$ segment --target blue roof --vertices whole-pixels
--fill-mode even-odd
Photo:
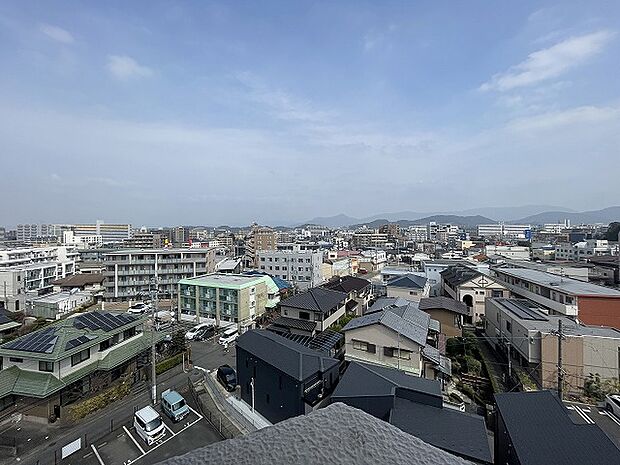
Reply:
[[[288,289],[292,288],[291,284],[283,279],[276,276],[270,275],[269,273],[263,272],[256,270],[249,270],[242,273],[245,275],[266,275],[271,277],[274,283],[278,288],[279,290]]]

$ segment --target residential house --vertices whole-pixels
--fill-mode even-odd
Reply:
[[[281,316],[274,320],[273,324],[282,328],[289,328],[290,332],[311,336],[329,328],[345,315],[348,294],[343,292],[333,290],[322,287],[316,287],[281,301],[280,306]]]
[[[620,379],[620,331],[611,327],[583,325],[562,315],[549,315],[533,302],[520,299],[486,299],[486,335],[498,352],[510,355],[516,365],[524,366],[537,383],[544,389],[557,389],[557,379],[558,347],[557,332],[561,320],[563,336],[563,364],[565,385],[563,387],[566,392],[580,393],[584,386],[584,381],[591,375],[597,375],[604,380],[609,379],[616,380]]]
[[[349,276],[344,276],[340,277],[336,277],[323,285],[324,288],[346,293],[348,297],[346,308],[348,314],[363,315],[368,308],[370,300],[373,296],[371,283],[367,280],[359,277]]]
[[[321,402],[331,393],[339,378],[339,361],[270,331],[264,330],[250,330],[241,335],[236,342],[236,362],[238,382],[241,390],[241,398],[272,423],[308,413],[317,408]]]
[[[478,464],[492,464],[489,442],[483,417],[462,412],[444,405],[440,382],[433,381],[408,375],[396,369],[356,362],[351,362],[331,397],[331,403],[341,402],[364,411],[391,424],[408,433],[440,449]]]
[[[56,322],[0,346],[0,410],[12,407],[11,412],[27,407],[27,414],[47,419],[52,415],[63,417],[65,407],[88,394],[107,387],[121,377],[133,383],[141,377],[140,369],[147,364],[153,336],[157,342],[163,338],[163,334],[152,334],[143,330],[145,319],[128,313],[88,312]]]
[[[446,297],[428,297],[420,300],[419,305],[419,309],[429,314],[432,319],[439,321],[440,325],[440,334],[444,334],[445,338],[458,337],[462,336],[463,318],[469,314],[468,307],[462,302]]]
[[[413,375],[433,379],[446,377],[450,375],[449,359],[441,355],[436,347],[440,324],[418,308],[416,303],[399,298],[383,298],[378,300],[364,316],[355,318],[347,323],[342,330],[345,334],[345,359],[352,361],[358,361],[397,368]]]
[[[461,265],[456,266],[452,266],[441,272],[442,285],[443,295],[465,303],[468,308],[468,315],[464,317],[465,323],[470,324],[475,324],[480,322],[484,319],[485,305],[485,299],[488,297],[509,297],[509,291],[501,284],[494,279],[472,268]]]
[[[617,465],[620,461],[620,450],[596,423],[577,423],[572,419],[565,405],[551,391],[535,391],[533,392],[513,392],[496,394],[496,423],[494,439],[495,464],[510,465],[564,465],[568,464],[591,465]]]
[[[418,302],[423,298],[428,297],[430,292],[430,283],[426,278],[413,274],[409,274],[392,279],[386,285],[387,297],[399,297]]]
[[[494,268],[493,272],[498,282],[500,282],[516,296],[528,299],[548,309],[551,313],[558,314],[578,319],[585,324],[610,326],[620,329],[620,291],[613,289],[533,269],[501,268]]]
[[[93,303],[93,297],[89,291],[62,291],[44,295],[39,297],[28,299],[26,302],[25,315],[33,317],[56,320],[85,307]]]
[[[6,310],[0,307],[0,340],[1,342],[3,337],[21,326],[21,324],[15,321],[11,318],[10,313]]]
[[[257,318],[264,314],[267,310],[275,308],[279,301],[280,290],[269,275],[240,275],[224,273],[213,273],[207,275],[184,279],[180,280],[178,284],[178,304],[180,320],[195,323],[209,322],[221,326],[228,326],[236,323],[241,330],[249,327],[253,327]]]

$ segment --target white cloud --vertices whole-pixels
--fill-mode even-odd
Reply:
[[[47,24],[41,24],[38,29],[49,38],[61,43],[66,44],[70,44],[74,42],[74,39],[71,33],[66,30],[59,27]]]
[[[507,129],[526,133],[535,131],[560,129],[567,126],[592,124],[601,123],[609,121],[616,121],[620,119],[620,107],[608,106],[604,107],[598,106],[582,106],[561,111],[547,112],[536,115],[513,120],[507,125]]]
[[[512,67],[505,72],[496,74],[487,82],[481,85],[479,89],[483,91],[495,90],[502,92],[521,87],[530,86],[560,76],[572,68],[581,65],[593,56],[599,53],[614,36],[615,32],[604,30],[567,39],[548,48],[539,50],[530,54],[526,60]]]
[[[153,70],[145,66],[141,65],[132,58],[128,56],[110,55],[107,62],[106,67],[111,74],[116,78],[120,80],[127,80],[150,77],[153,75]]]

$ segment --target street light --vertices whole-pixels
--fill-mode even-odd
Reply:
[[[152,361],[151,365],[152,369],[152,399],[154,406],[157,402],[157,395],[156,372],[156,357],[155,334],[155,319],[157,311],[158,285],[157,278],[152,278],[149,282],[149,290],[151,298],[151,318],[152,322],[151,333],[151,352]],[[152,287],[153,284],[154,290]]]
[[[251,388],[251,399],[252,413],[255,413],[255,393],[254,382],[254,378],[251,378],[250,384]]]

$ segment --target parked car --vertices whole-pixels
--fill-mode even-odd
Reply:
[[[620,394],[615,394],[613,395],[607,395],[605,399],[605,407],[607,411],[613,414],[620,419]]]
[[[176,391],[167,391],[162,394],[161,406],[163,411],[172,421],[177,422],[181,421],[190,411],[185,399]]]
[[[235,341],[239,336],[238,330],[236,326],[234,326],[225,330],[222,334],[219,339],[219,344],[223,345],[227,345]]]
[[[147,406],[137,411],[134,415],[134,426],[137,434],[149,445],[153,444],[164,436],[166,432],[162,419],[158,412],[151,406]]]
[[[191,329],[186,332],[185,337],[185,338],[189,340],[193,340],[196,336],[196,335],[201,329],[206,328],[210,326],[213,326],[209,323],[202,323],[195,326]]]
[[[143,314],[150,311],[151,309],[150,305],[147,304],[142,302],[140,302],[134,304],[128,308],[128,312],[130,313],[137,314]]]
[[[216,329],[214,325],[209,325],[211,326],[204,327],[200,329],[196,332],[196,335],[194,336],[194,340],[201,341],[202,341],[206,340],[215,335],[216,331]]]
[[[236,373],[234,369],[228,365],[223,365],[218,368],[216,376],[218,380],[224,387],[227,391],[231,392],[235,390],[237,383],[237,378]]]

